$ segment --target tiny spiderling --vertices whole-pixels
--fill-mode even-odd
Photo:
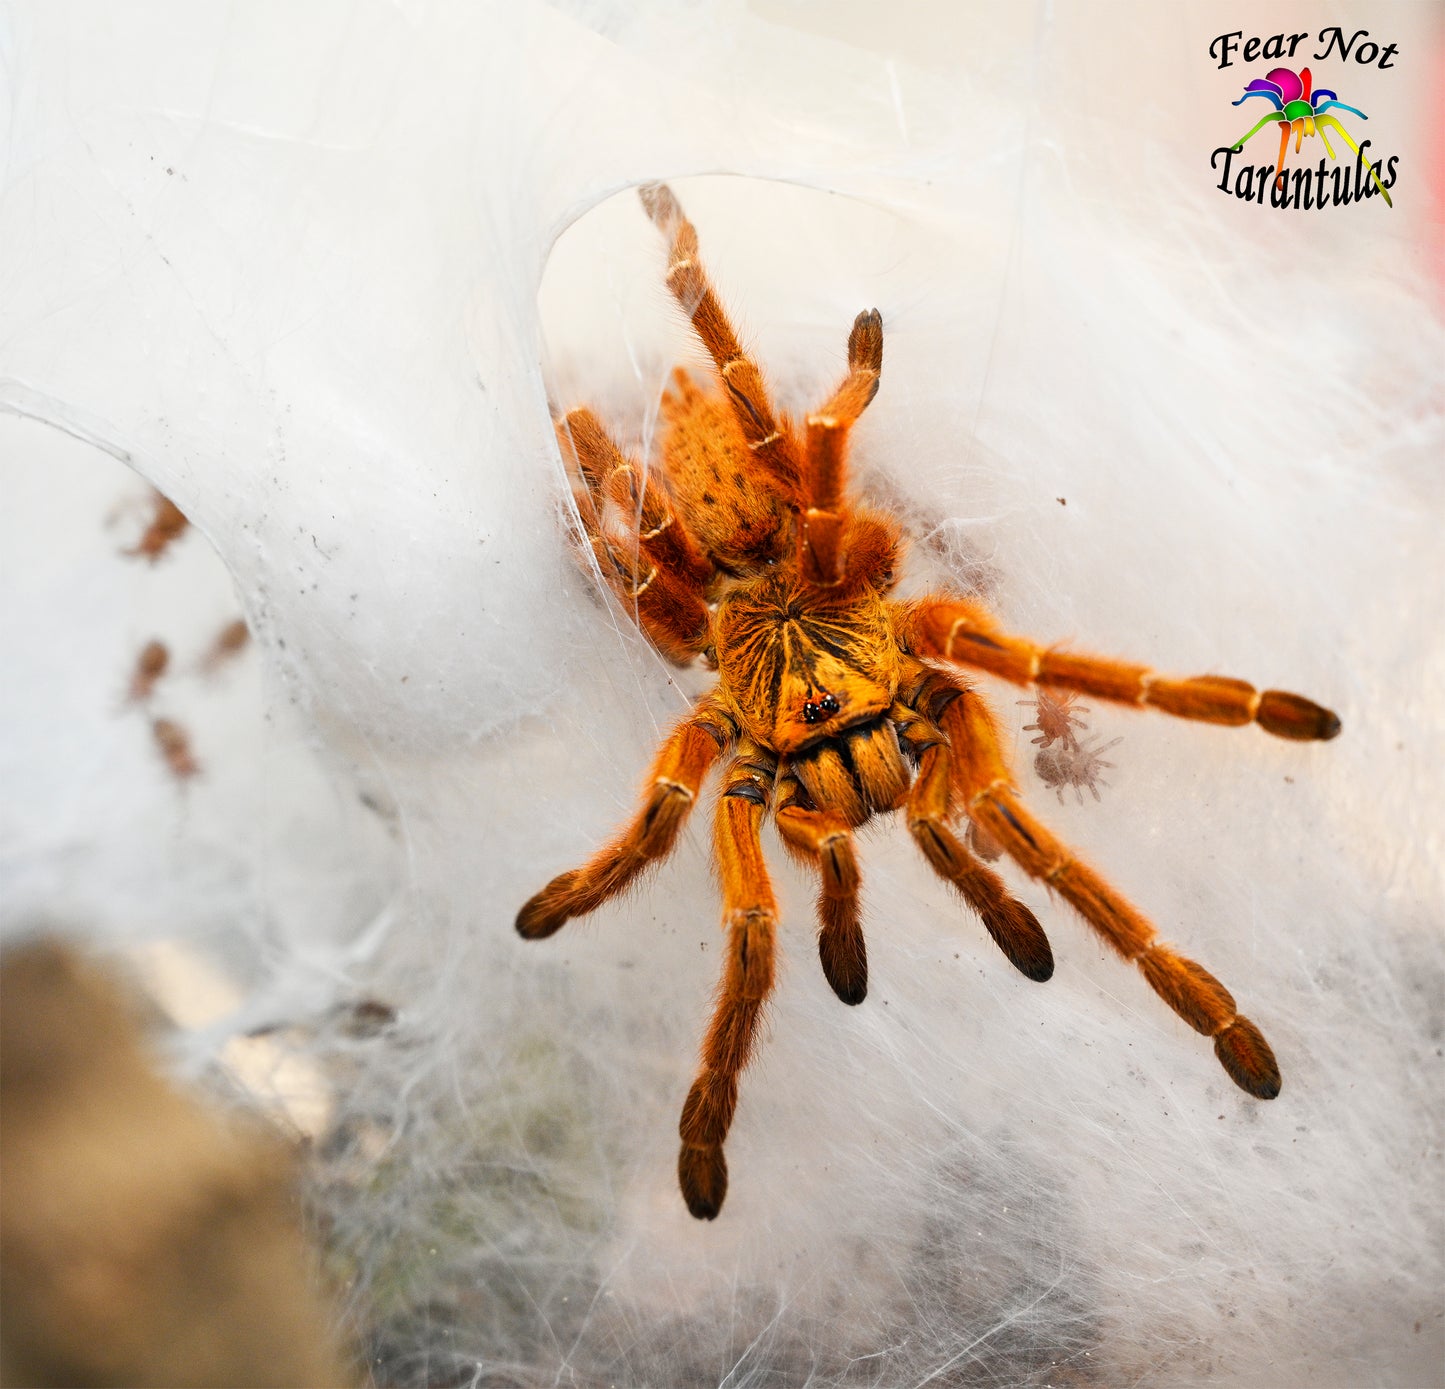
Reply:
[[[1080,742],[1075,739],[1040,748],[1034,759],[1035,771],[1046,786],[1055,789],[1060,803],[1064,803],[1064,789],[1070,787],[1074,789],[1079,804],[1083,804],[1083,789],[1088,788],[1096,802],[1100,801],[1099,786],[1109,784],[1100,774],[1102,769],[1111,769],[1116,765],[1101,756],[1124,740],[1117,737],[1099,747],[1097,738]]]
[[[1076,741],[1076,731],[1082,731],[1088,725],[1081,716],[1089,712],[1089,707],[1076,704],[1076,696],[1068,691],[1055,693],[1039,688],[1036,699],[1015,701],[1021,706],[1036,708],[1036,722],[1024,726],[1024,731],[1037,731],[1039,735],[1030,741],[1046,749],[1059,740],[1072,746]]]

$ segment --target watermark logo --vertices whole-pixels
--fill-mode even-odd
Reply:
[[[1248,82],[1234,107],[1258,97],[1272,106],[1242,137],[1213,151],[1210,165],[1221,173],[1218,188],[1239,198],[1281,208],[1305,209],[1344,205],[1380,195],[1387,206],[1394,207],[1389,190],[1396,182],[1398,157],[1371,159],[1369,138],[1358,142],[1333,110],[1341,110],[1364,122],[1367,113],[1340,100],[1336,91],[1326,87],[1314,88],[1311,67],[1277,67]],[[1297,45],[1310,36],[1306,33],[1240,42],[1241,30],[1217,37],[1209,51],[1224,69],[1242,47],[1246,61],[1254,56],[1294,58]],[[1320,40],[1326,46],[1315,58],[1324,58],[1337,48],[1344,59],[1353,51],[1356,62],[1376,61],[1385,68],[1397,50],[1392,44],[1383,53],[1375,42],[1357,43],[1368,31],[1358,31],[1348,43],[1338,28],[1321,31]],[[1278,154],[1273,165],[1251,164],[1244,152],[1249,141],[1266,129],[1279,134]],[[1292,138],[1296,156],[1302,153],[1304,139],[1318,136],[1329,159],[1321,157],[1315,167],[1286,168]],[[1339,164],[1328,132],[1334,131],[1355,155],[1353,167]]]

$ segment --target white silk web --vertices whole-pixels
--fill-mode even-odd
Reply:
[[[7,933],[47,920],[187,979],[177,1062],[225,1073],[312,1139],[306,1173],[319,1229],[376,1383],[425,1385],[1422,1384],[1440,1361],[1440,795],[1442,562],[1437,542],[1445,338],[1420,266],[1427,205],[1417,120],[1427,16],[1380,3],[1347,9],[1400,44],[1400,68],[1338,73],[1402,161],[1394,203],[1286,214],[1220,195],[1207,156],[1239,124],[1237,75],[1207,57],[1218,24],[1199,7],[1054,7],[331,3],[297,7],[12,5],[0,14],[8,97],[0,114],[0,388],[8,671],[1,763]],[[1089,733],[1119,742],[1102,800],[1059,801],[1037,776],[1017,690],[990,685],[1033,806],[1236,994],[1276,1047],[1286,1088],[1267,1106],[1239,1094],[1198,1039],[1046,892],[1011,876],[1052,937],[1059,968],[1045,987],[1016,975],[893,826],[862,844],[873,989],[859,1010],[836,1003],[813,954],[810,887],[773,848],[787,956],[760,1062],[745,1076],[722,1218],[690,1221],[674,1185],[675,1126],[720,957],[703,822],[638,892],[534,946],[512,933],[516,907],[626,816],[651,747],[707,676],[669,671],[572,564],[549,408],[588,402],[645,449],[668,368],[697,355],[661,283],[663,250],[630,188],[672,179],[723,293],[789,406],[820,398],[840,373],[853,314],[876,304],[886,325],[884,385],[855,436],[860,483],[905,518],[914,542],[908,583],[983,591],[1011,629],[1189,673],[1221,672],[1317,697],[1344,718],[1338,741],[1309,746],[1090,705]],[[160,634],[179,663],[155,696],[192,737],[203,774],[178,788],[123,693],[137,651]],[[139,524],[116,504],[145,493],[105,452],[175,499],[197,527],[153,568],[117,556]],[[238,610],[256,646],[210,679],[193,659]]]

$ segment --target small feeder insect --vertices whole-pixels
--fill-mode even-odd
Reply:
[[[1270,70],[1265,78],[1255,79],[1246,85],[1243,97],[1231,104],[1238,106],[1251,97],[1265,97],[1276,109],[1265,116],[1230,148],[1241,151],[1245,143],[1267,125],[1273,123],[1279,125],[1281,136],[1275,187],[1282,187],[1285,176],[1284,166],[1291,134],[1295,135],[1295,153],[1300,153],[1304,136],[1319,135],[1331,160],[1336,158],[1325,128],[1332,127],[1366,165],[1377,189],[1391,208],[1393,203],[1375,168],[1364,161],[1359,147],[1335,116],[1320,114],[1334,106],[1368,120],[1364,112],[1337,100],[1337,93],[1328,89],[1312,90],[1312,75],[1308,66],[1297,72],[1281,67]]]

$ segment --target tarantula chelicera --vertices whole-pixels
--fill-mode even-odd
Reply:
[[[690,1213],[708,1220],[719,1214],[728,1184],[723,1147],[773,978],[777,913],[759,835],[770,812],[787,849],[818,874],[819,953],[826,979],[843,1003],[860,1004],[868,985],[854,832],[876,815],[899,810],[933,871],[956,888],[1011,963],[1032,980],[1046,981],[1054,970],[1050,945],[1036,918],[954,832],[960,819],[1071,904],[1188,1024],[1213,1040],[1217,1057],[1236,1084],[1262,1100],[1278,1095],[1281,1077],[1269,1045],[1212,974],[1159,941],[1149,921],[1021,805],[993,712],[959,668],[1217,724],[1249,724],[1290,740],[1329,739],[1341,728],[1335,714],[1300,696],[1216,675],[1176,680],[1135,665],[1044,647],[1005,632],[978,601],[940,593],[904,603],[890,599],[901,552],[900,526],[850,493],[845,462],[848,434],[879,388],[883,341],[878,310],[859,313],[848,339],[848,374],[824,405],[798,424],[777,412],[759,367],[742,348],[699,261],[697,233],[665,185],[642,188],[643,207],[671,243],[666,281],[713,360],[721,391],[703,389],[678,370],[665,402],[661,467],[651,472],[619,451],[591,410],[575,409],[558,422],[559,441],[581,478],[576,498],[585,538],[603,574],[661,654],[681,665],[701,657],[717,670],[717,684],[671,732],[654,758],[638,812],[621,832],[580,867],[557,876],[521,908],[516,925],[524,938],[543,938],[598,907],[671,851],[711,769],[723,763],[712,838],[728,936],[722,984],[680,1122],[679,1182]]]

